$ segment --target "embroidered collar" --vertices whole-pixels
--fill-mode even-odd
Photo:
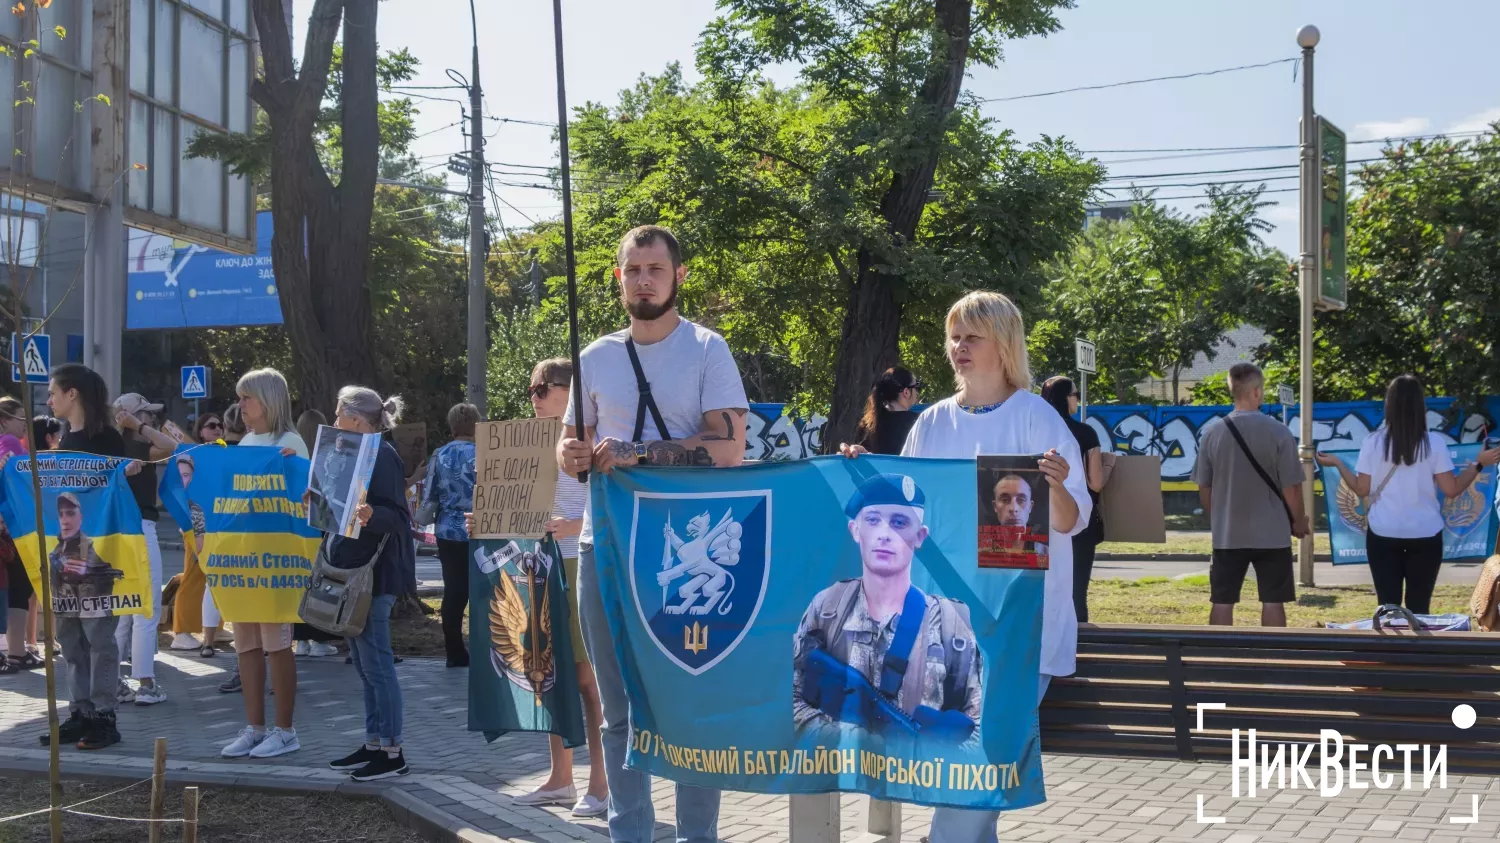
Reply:
[[[1006,401],[1000,401],[994,403],[976,406],[970,406],[959,403],[959,407],[963,412],[974,415],[982,415],[994,411],[1003,405]]]

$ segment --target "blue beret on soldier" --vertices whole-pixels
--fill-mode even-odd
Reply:
[[[845,513],[851,519],[855,518],[862,509],[870,506],[893,505],[925,508],[925,495],[910,476],[888,473],[871,477],[858,487],[846,506]]]

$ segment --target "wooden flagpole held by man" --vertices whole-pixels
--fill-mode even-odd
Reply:
[[[560,156],[560,175],[565,245],[565,258],[568,307],[570,351],[573,369],[573,386],[571,390],[576,431],[579,438],[584,439],[584,422],[578,316],[578,307],[570,176],[570,161],[568,131],[568,114],[565,83],[561,0],[553,0],[556,61],[556,81],[558,108],[558,125]],[[578,474],[579,482],[587,482],[589,472],[585,469]]]

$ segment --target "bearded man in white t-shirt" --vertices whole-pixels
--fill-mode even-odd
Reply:
[[[557,452],[560,467],[570,475],[589,470],[608,473],[618,466],[651,465],[739,466],[744,459],[747,401],[738,369],[726,342],[720,335],[680,317],[675,308],[678,288],[687,274],[676,237],[661,226],[642,226],[629,231],[620,242],[615,272],[631,327],[596,340],[584,350],[573,388],[582,392],[582,427],[570,399]],[[604,611],[594,555],[592,513],[586,508],[579,544],[580,620],[601,695],[604,724],[603,742],[610,795],[608,822],[613,843],[651,843],[655,835],[650,776],[625,767],[629,724],[629,704]],[[692,843],[715,843],[720,791],[678,784],[677,789],[677,840]]]

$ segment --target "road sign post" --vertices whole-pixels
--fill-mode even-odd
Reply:
[[[27,382],[44,384],[48,382],[51,370],[50,353],[50,336],[46,334],[32,334],[21,337],[12,332],[11,347],[14,362],[12,368],[12,381],[18,383],[22,381],[24,366],[24,377]]]
[[[210,371],[208,367],[203,365],[182,366],[181,373],[181,395],[183,399],[193,399],[195,421],[200,412],[200,400],[208,397],[210,390]]]
[[[1278,396],[1278,400],[1281,405],[1281,414],[1283,426],[1286,426],[1288,419],[1287,415],[1288,411],[1287,407],[1295,402],[1295,393],[1291,386],[1283,384],[1277,387]]]
[[[1087,375],[1096,372],[1096,348],[1093,343],[1082,339],[1075,339],[1075,345],[1076,365],[1080,373],[1080,386],[1079,411],[1080,421],[1086,421],[1087,393]]]

